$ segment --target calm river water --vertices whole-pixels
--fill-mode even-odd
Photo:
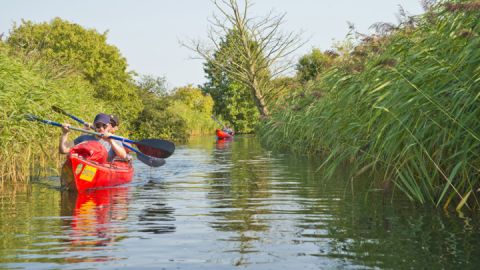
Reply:
[[[0,268],[17,269],[316,269],[472,269],[480,266],[480,225],[478,215],[450,213],[426,207],[417,207],[406,200],[384,195],[364,180],[350,181],[341,170],[333,179],[327,181],[315,172],[321,161],[309,161],[287,155],[274,154],[262,149],[254,137],[241,136],[230,142],[216,142],[213,137],[197,138],[187,145],[179,146],[163,167],[152,169],[136,161],[136,173],[132,186],[107,189],[76,196],[65,194],[58,190],[58,176],[27,187],[4,190],[0,195]]]

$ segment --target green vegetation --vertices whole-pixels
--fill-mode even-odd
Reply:
[[[284,21],[284,16],[271,13],[264,17],[251,17],[249,11],[252,4],[247,0],[239,4],[236,0],[229,1],[213,1],[219,14],[213,16],[211,27],[208,36],[210,44],[206,45],[199,42],[194,42],[190,45],[185,45],[207,61],[206,68],[211,84],[204,87],[208,91],[212,90],[223,93],[229,98],[225,100],[216,96],[214,98],[215,102],[224,103],[233,101],[238,103],[230,106],[241,106],[244,110],[249,108],[251,101],[255,106],[260,116],[264,118],[270,115],[270,103],[280,97],[284,89],[272,83],[275,78],[293,65],[289,56],[302,45],[299,34],[281,32],[280,27]],[[240,125],[231,116],[239,117],[245,124],[245,129],[254,124],[257,119],[243,120],[253,115],[247,110],[232,114],[232,110],[221,110],[220,106],[215,110],[226,119],[232,120],[236,129]],[[247,98],[246,93],[249,93],[248,101],[238,102],[243,97]]]
[[[263,144],[274,149],[321,157],[324,161],[319,170],[332,174],[340,164],[348,162],[354,166],[356,175],[367,172],[376,176],[372,182],[388,187],[392,185],[413,201],[445,207],[453,206],[458,210],[465,207],[479,209],[480,128],[478,124],[480,89],[480,3],[461,0],[445,0],[429,8],[424,15],[416,17],[403,16],[400,25],[377,24],[377,33],[370,36],[352,34],[350,39],[336,45],[335,50],[322,52],[316,48],[298,61],[296,78],[278,77],[288,66],[279,66],[281,70],[274,70],[275,64],[296,48],[295,37],[291,35],[272,44],[283,17],[266,19],[260,24],[249,25],[248,14],[239,15],[236,1],[231,1],[224,15],[233,23],[229,26],[219,25],[224,36],[212,38],[217,50],[205,52],[192,45],[206,61],[205,66],[208,82],[200,89],[190,86],[167,91],[164,78],[145,76],[134,82],[134,72],[127,72],[127,63],[116,47],[106,44],[106,35],[57,18],[49,23],[36,24],[27,21],[14,27],[6,41],[0,41],[0,179],[27,180],[35,168],[59,162],[56,147],[59,130],[22,121],[22,115],[28,112],[62,122],[62,117],[51,112],[50,105],[58,105],[85,119],[91,119],[99,110],[121,115],[123,131],[130,130],[132,138],[158,137],[184,142],[191,136],[208,133],[218,126],[209,117],[214,114],[231,123],[237,131],[247,133],[256,127]],[[272,26],[272,36],[262,36],[258,30]]]
[[[298,80],[303,83],[317,79],[317,76],[325,72],[329,68],[333,65],[335,58],[338,54],[328,53],[322,53],[320,49],[313,48],[310,54],[305,55],[300,58],[296,67]]]
[[[138,84],[143,87],[150,86],[151,91],[141,91],[141,96],[144,106],[143,110],[134,124],[135,137],[146,137],[148,136],[166,138],[181,142],[185,142],[192,136],[211,133],[215,128],[215,124],[211,119],[213,107],[213,101],[211,97],[203,95],[200,89],[189,86],[174,90],[173,94],[168,95],[163,91],[164,87],[158,84],[163,84],[163,81],[158,79],[146,78],[150,83],[145,80]]]
[[[185,142],[192,135],[212,133],[216,124],[210,118],[214,101],[209,97],[202,95],[200,90],[189,86],[169,93],[164,86],[164,79],[143,76],[138,83],[134,79],[134,73],[126,71],[127,63],[116,47],[106,43],[106,33],[100,34],[94,30],[88,30],[78,25],[57,18],[48,23],[35,23],[24,21],[18,26],[14,26],[6,40],[0,40],[0,182],[26,182],[34,175],[58,175],[59,162],[63,162],[63,156],[58,155],[58,139],[60,132],[59,128],[29,122],[24,119],[24,114],[29,113],[60,122],[71,122],[73,121],[51,111],[51,105],[57,105],[88,122],[99,112],[119,114],[121,121],[120,135],[125,135],[132,139],[149,138],[162,138]]]
[[[331,173],[340,163],[349,162],[357,167],[357,174],[371,170],[380,176],[384,184],[392,183],[413,201],[447,207],[453,204],[457,210],[465,207],[476,208],[480,206],[478,199],[480,159],[478,153],[480,142],[480,129],[478,124],[480,81],[480,24],[480,6],[478,2],[455,1],[443,1],[418,18],[407,17],[399,26],[388,28],[386,32],[345,43],[343,45],[353,44],[352,50],[343,50],[350,46],[344,46],[336,52],[338,56],[331,67],[310,81],[307,88],[291,93],[289,106],[277,111],[262,127],[259,133],[264,144],[273,148],[321,157],[324,161],[322,167]]]
[[[241,57],[237,52],[233,45],[236,41],[236,36],[232,34],[227,36],[225,41],[220,44],[220,49],[214,53],[214,60],[207,61],[204,68],[208,81],[202,86],[202,91],[210,95],[214,101],[214,114],[221,116],[226,121],[232,124],[234,129],[238,133],[252,133],[256,124],[258,123],[259,113],[251,96],[250,90],[243,83],[236,80],[234,76],[224,71],[224,65],[232,65],[233,61],[238,63],[235,65],[243,65],[240,62]]]
[[[7,40],[7,44],[15,49],[15,53],[23,55],[29,58],[37,58],[48,61],[73,73],[80,73],[89,82],[95,90],[93,97],[112,104],[113,112],[122,118],[127,120],[123,122],[127,128],[130,119],[134,119],[142,108],[141,103],[132,80],[132,74],[127,72],[127,63],[116,47],[106,43],[106,33],[101,34],[94,30],[88,30],[77,24],[55,18],[51,22],[36,24],[25,20],[20,26],[14,26]]]
[[[92,98],[94,91],[91,85],[75,74],[65,75],[58,73],[52,73],[52,69],[48,70],[41,65],[34,63],[24,64],[19,59],[9,56],[7,47],[3,45],[0,49],[0,157],[0,178],[2,182],[7,179],[14,179],[18,181],[26,181],[31,172],[32,167],[42,167],[57,160],[57,139],[60,133],[59,129],[33,124],[22,119],[24,114],[28,112],[62,122],[61,118],[50,110],[50,106],[54,104],[60,104],[74,113],[91,119],[96,111],[109,108],[105,104]],[[61,71],[61,66],[56,68]]]

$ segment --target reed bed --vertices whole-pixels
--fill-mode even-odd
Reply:
[[[58,139],[61,132],[58,128],[24,120],[24,114],[29,113],[60,122],[68,122],[65,118],[51,111],[51,105],[59,105],[67,109],[76,115],[91,119],[95,113],[105,107],[103,103],[92,98],[93,94],[93,88],[80,77],[64,70],[60,67],[52,69],[51,64],[47,64],[36,58],[27,56],[23,57],[13,56],[5,46],[0,46],[0,183],[8,182],[27,182],[32,174],[43,174],[57,168],[60,159],[58,153]],[[47,170],[38,170],[43,167]]]
[[[354,62],[354,56],[338,63],[322,76],[317,83],[324,91],[322,99],[299,97],[294,99],[287,110],[277,113],[260,128],[260,136],[265,146],[321,157],[324,161],[321,167],[331,174],[341,163],[350,162],[355,166],[357,173],[370,169],[383,174],[381,181],[391,182],[411,200],[421,203],[427,203],[446,208],[452,205],[457,209],[479,207],[480,129],[478,122],[480,114],[480,10],[467,1],[444,1],[416,20],[415,25],[403,26],[387,36],[381,37],[381,47],[362,44],[367,49],[361,61]]]

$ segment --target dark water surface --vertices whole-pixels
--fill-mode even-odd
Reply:
[[[308,161],[286,155],[272,154],[262,149],[254,137],[243,136],[229,142],[216,143],[213,137],[199,138],[184,146],[178,146],[176,152],[163,167],[153,170],[137,162],[134,182],[131,186],[101,190],[75,196],[63,193],[54,188],[59,185],[55,178],[17,190],[8,189],[0,193],[0,268],[15,269],[278,269],[472,269],[480,267],[480,227],[478,215],[449,213],[434,209],[415,206],[403,199],[387,197],[364,180],[351,181],[341,171],[334,179],[327,181],[315,172],[321,161]]]

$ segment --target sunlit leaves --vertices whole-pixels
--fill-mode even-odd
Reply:
[[[24,21],[18,26],[14,26],[9,35],[7,42],[9,46],[15,49],[16,53],[28,56],[33,55],[61,66],[69,67],[83,75],[93,86],[95,90],[94,97],[104,100],[112,104],[115,113],[124,119],[127,127],[130,118],[134,118],[142,108],[141,103],[131,77],[131,74],[127,72],[127,64],[126,60],[115,46],[107,44],[107,33],[101,34],[92,29],[86,29],[80,25],[63,20],[58,17],[47,23],[34,23],[30,21]]]

